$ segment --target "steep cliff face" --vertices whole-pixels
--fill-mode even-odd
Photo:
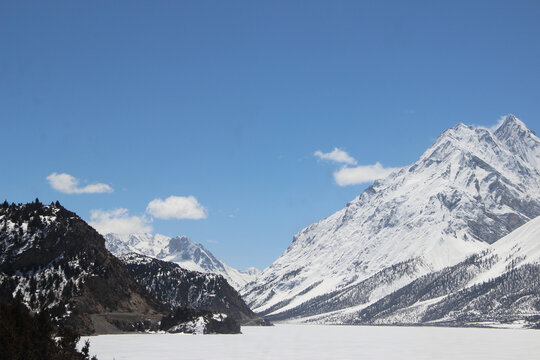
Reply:
[[[489,248],[492,243],[540,214],[540,140],[518,119],[510,114],[495,132],[460,124],[444,132],[417,162],[398,171],[375,183],[340,211],[304,229],[295,236],[292,243],[282,256],[260,274],[255,282],[247,285],[241,292],[248,303],[255,311],[275,319],[305,318],[337,311],[359,311],[412,282],[422,276],[456,264],[470,256]]]

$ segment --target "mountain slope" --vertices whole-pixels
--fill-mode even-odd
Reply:
[[[5,202],[0,208],[0,301],[9,303],[13,297],[20,297],[24,304],[33,312],[48,309],[57,322],[71,326],[85,334],[122,328],[127,329],[147,319],[157,322],[168,311],[132,279],[123,264],[105,249],[103,238],[75,214],[56,204],[45,206],[38,202],[22,205],[9,204]],[[111,314],[130,314],[124,317]]]
[[[460,124],[444,132],[417,162],[398,171],[375,183],[340,211],[304,229],[293,237],[293,242],[281,257],[261,273],[255,282],[248,285],[241,291],[248,303],[255,311],[275,319],[304,318],[343,309],[358,311],[372,304],[422,276],[455,264],[485,249],[500,238],[540,214],[540,140],[518,119],[510,114],[494,133],[482,128],[474,128]]]
[[[236,321],[208,311],[188,309],[181,310],[182,316],[171,316],[171,309],[157,300],[131,276],[126,266],[106,249],[104,238],[74,213],[67,210],[58,203],[46,206],[37,201],[29,204],[10,205],[6,202],[0,205],[0,303],[9,303],[18,299],[34,313],[46,310],[53,316],[55,323],[73,328],[83,334],[154,330],[158,330],[165,320],[171,327],[172,331],[192,331],[191,322],[196,321],[199,332],[240,332]],[[190,284],[189,292],[198,292],[202,302],[206,301],[205,284],[213,276],[198,274],[200,282]],[[228,294],[221,294],[224,302],[237,301],[238,295],[230,299]],[[186,319],[189,324],[174,323]]]
[[[267,322],[252,312],[242,299],[235,289],[231,287],[221,275],[204,273],[185,270],[177,264],[134,253],[119,256],[135,280],[144,287],[163,304],[173,311],[179,308],[190,308],[226,314],[242,325],[267,325]]]
[[[258,273],[257,269],[251,268],[244,271],[240,271],[229,266],[218,259],[208,250],[202,245],[193,241],[185,236],[181,236],[172,238],[159,234],[138,233],[129,235],[117,234],[109,234],[105,235],[107,249],[117,256],[134,252],[140,254],[175,263],[188,270],[217,274],[222,275],[237,291],[247,283],[255,279]]]
[[[339,311],[314,317],[309,321],[337,321],[341,323],[394,324],[430,324],[459,326],[508,324],[513,323],[521,326],[540,327],[540,217],[537,217],[493,244],[486,250],[474,255],[455,265],[422,277],[360,311]]]

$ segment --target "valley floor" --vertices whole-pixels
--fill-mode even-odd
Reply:
[[[81,344],[89,338],[91,353],[97,355],[100,360],[175,359],[220,359],[224,360],[261,359],[297,360],[306,359],[412,359],[416,360],[429,359],[490,359],[537,359],[540,352],[540,330],[468,328],[406,327],[307,325],[278,324],[272,327],[242,327],[243,334],[237,335],[132,334],[94,336],[81,339]]]

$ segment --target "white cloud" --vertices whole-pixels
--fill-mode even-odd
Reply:
[[[151,201],[146,208],[147,213],[148,213],[156,218],[165,219],[201,219],[207,217],[206,210],[198,201],[194,196],[189,196],[185,197],[181,196],[170,196],[164,200],[158,198]]]
[[[324,153],[319,150],[318,150],[314,152],[314,156],[315,156],[322,160],[328,160],[339,163],[343,163],[347,164],[354,165],[358,162],[346,152],[338,148],[334,148],[334,150],[328,153]]]
[[[152,232],[153,228],[149,222],[151,221],[142,216],[129,216],[128,209],[121,208],[110,210],[90,210],[91,215],[89,224],[103,235],[108,233],[129,234],[133,233]]]
[[[79,186],[79,180],[71,175],[66,173],[57,173],[55,172],[46,177],[46,178],[53,189],[63,193],[70,194],[80,194],[103,193],[110,193],[114,191],[113,188],[106,184],[102,183],[97,183],[88,185],[83,187]]]
[[[378,161],[376,164],[372,165],[359,166],[350,168],[351,167],[344,167],[338,171],[334,172],[334,178],[336,182],[339,186],[355,185],[357,184],[371,182],[385,177],[391,173],[399,169],[400,168],[384,168]]]

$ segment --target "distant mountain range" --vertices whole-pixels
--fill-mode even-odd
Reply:
[[[536,326],[540,312],[539,289],[537,285],[539,259],[531,249],[540,241],[535,231],[539,220],[527,223],[540,215],[540,139],[513,115],[509,115],[495,131],[460,124],[442,133],[432,146],[412,165],[404,167],[372,185],[340,211],[300,231],[285,253],[240,292],[256,312],[276,320],[334,323],[372,323],[476,325],[516,321],[528,326]]]
[[[125,234],[111,234],[105,234],[106,246],[114,255],[121,255],[131,253],[135,253],[178,264],[183,268],[189,270],[222,275],[235,289],[239,290],[249,282],[254,280],[260,271],[255,268],[251,268],[241,271],[231,267],[215,257],[212,253],[201,244],[193,241],[186,236],[170,237],[158,234],[143,233]]]

